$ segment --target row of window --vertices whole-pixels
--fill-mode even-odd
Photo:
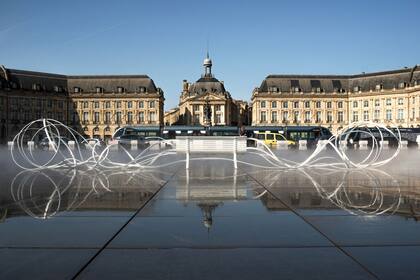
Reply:
[[[321,108],[322,103],[320,102],[322,101],[303,101],[303,107],[306,108],[310,108],[311,102],[315,102],[315,108]],[[295,108],[299,108],[301,102],[297,101],[291,101],[291,105]],[[281,102],[282,108],[288,109],[289,107],[289,102],[287,101],[283,101]],[[267,108],[267,101],[262,100],[264,101],[260,101],[260,108]],[[331,107],[332,109],[332,101],[326,101],[325,103],[325,107],[330,109]],[[268,103],[270,103],[270,107],[273,108],[277,108],[277,101],[272,101]],[[337,108],[343,108],[343,101],[339,101],[335,103],[337,104]]]
[[[80,107],[85,109],[89,108],[89,101],[80,101]],[[103,108],[107,109],[111,108],[111,101],[106,101],[101,103],[103,103]],[[100,102],[98,101],[93,101],[93,108],[98,109],[100,108]],[[148,101],[148,108],[155,108],[155,101]],[[132,101],[127,101],[126,104],[129,109],[133,108],[134,102]],[[122,101],[115,101],[115,107],[118,108],[122,108]],[[138,101],[138,108],[144,108],[145,102],[146,101]],[[77,106],[77,103],[73,103],[73,106],[76,110]]]
[[[392,104],[392,100],[391,98],[387,98],[386,100],[385,98],[385,105],[387,106],[391,106]],[[364,101],[360,101],[361,104],[363,102],[363,107],[369,107],[370,103],[369,100],[364,100]],[[397,101],[397,105],[404,105],[404,98],[398,98]],[[379,99],[375,99],[374,102],[374,106],[377,107],[382,106],[380,105],[380,101]],[[357,108],[359,105],[359,101],[353,101],[353,108]],[[413,98],[413,103],[415,103],[415,98]]]
[[[198,104],[193,104],[193,112],[201,111],[200,110],[200,105]],[[215,106],[214,104],[214,109],[217,113],[217,111],[222,111],[222,105],[218,104],[216,104]]]
[[[401,121],[405,119],[404,109],[398,109],[396,119],[397,121]],[[393,119],[392,109],[387,109],[385,112],[385,120],[390,121]],[[369,111],[365,110],[364,112],[363,110],[363,121],[371,121]],[[352,121],[355,122],[359,121],[359,112],[355,110],[352,114]],[[380,117],[381,113],[380,110],[375,110],[374,113],[373,119],[378,121],[382,118]]]
[[[113,114],[110,112],[105,112],[101,119],[101,114],[98,112],[94,112],[93,115],[93,122],[94,124],[98,124],[101,120],[102,118],[105,123],[111,123],[114,119],[116,123],[121,123],[123,119],[123,116],[122,112],[115,112],[117,113]],[[125,117],[125,121],[128,123],[133,123],[134,121],[134,116],[133,112],[128,112],[124,117]],[[82,122],[85,124],[89,123],[90,119],[89,116],[89,112],[83,112],[82,118]],[[137,115],[137,119],[139,123],[141,123],[145,122],[145,113],[140,111]],[[156,120],[156,112],[149,112],[148,117],[148,121],[151,122],[155,122]],[[73,122],[77,122],[78,120],[78,116],[75,112],[75,114],[73,114]]]
[[[116,88],[116,92],[119,93],[124,93],[126,92],[126,88],[120,86]],[[105,91],[106,90],[102,87],[98,87],[100,86],[96,87],[95,88],[95,92],[98,93],[104,93]],[[80,87],[74,87],[73,90],[74,93],[79,93],[83,92],[83,89]],[[139,87],[137,88],[138,92],[143,93],[147,92],[147,88],[145,87]]]
[[[224,123],[223,119],[223,115],[221,114],[215,114],[214,119],[215,124],[220,124]],[[200,122],[201,114],[194,114],[193,117],[193,123],[196,124],[200,124]]]
[[[313,114],[309,111],[305,111],[303,115],[304,119],[304,122],[308,123],[312,122],[316,122],[318,123],[322,122],[322,112],[319,111],[315,113],[314,118],[313,120],[312,115]],[[282,121],[285,122],[289,121],[290,116],[294,117],[293,118],[293,122],[300,122],[301,120],[301,115],[299,111],[295,111],[291,114],[290,115],[288,111],[283,111],[281,115],[282,117]],[[260,122],[262,123],[267,122],[267,112],[261,110],[260,115]],[[270,119],[272,123],[278,122],[278,112],[276,111],[272,111],[271,114],[271,119]],[[329,111],[326,114],[326,122],[330,124],[333,120],[333,112]],[[337,122],[344,122],[344,112],[340,111],[338,112],[337,113]]]

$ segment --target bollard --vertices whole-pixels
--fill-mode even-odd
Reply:
[[[401,149],[407,149],[408,147],[408,141],[406,140],[401,140]]]
[[[13,146],[14,142],[12,141],[8,141],[8,150],[11,150]]]
[[[130,142],[130,146],[131,150],[137,150],[138,146],[138,141],[136,140],[131,140]]]
[[[347,143],[347,141],[343,140],[339,142],[339,148],[342,150],[346,150],[348,148]]]
[[[379,143],[383,150],[384,149],[388,149],[389,147],[389,141],[387,140],[381,140],[380,143]]]
[[[68,141],[68,145],[71,150],[74,150],[75,148],[75,141]]]
[[[289,149],[288,148],[288,141],[279,141],[277,142],[278,146],[278,149],[283,150]]]
[[[28,141],[27,143],[28,149],[32,151],[33,150],[34,150],[35,145],[34,141]]]
[[[325,150],[328,142],[328,140],[318,140],[317,144],[317,148],[320,147],[322,147],[322,150]]]
[[[358,146],[359,150],[367,150],[368,148],[368,141],[366,140],[359,140],[358,142]]]
[[[417,135],[416,140],[419,150],[420,148],[420,135]]]
[[[299,150],[307,150],[307,140],[299,140]]]
[[[56,151],[57,149],[57,144],[53,141],[49,141],[48,144],[48,150],[52,151]]]

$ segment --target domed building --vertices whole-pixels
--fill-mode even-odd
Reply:
[[[190,83],[186,80],[184,80],[178,108],[168,111],[165,115],[165,124],[170,125],[174,124],[181,125],[194,125],[217,126],[221,126],[242,125],[242,119],[241,114],[245,114],[247,109],[247,103],[243,101],[239,101],[233,100],[230,94],[225,88],[223,81],[216,79],[212,73],[212,61],[207,52],[207,55],[203,62],[204,72],[196,82]]]

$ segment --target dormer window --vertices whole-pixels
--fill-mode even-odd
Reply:
[[[291,90],[293,93],[297,93],[301,91],[300,86],[299,80],[291,80]]]
[[[81,88],[79,87],[74,87],[74,93],[80,93],[81,92]]]
[[[125,88],[123,87],[117,87],[117,92],[120,93],[124,93],[125,92]]]
[[[406,82],[400,82],[398,86],[401,90],[402,89],[406,88],[407,84]]]
[[[40,91],[41,89],[41,85],[36,83],[35,82],[32,86],[32,90],[36,91]]]
[[[361,87],[359,86],[355,86],[353,89],[354,92],[360,92],[361,91]]]
[[[320,93],[323,92],[322,88],[318,87],[314,88],[312,88],[312,91],[316,93]]]
[[[146,88],[144,87],[139,87],[140,94],[141,93],[142,93],[146,92]]]
[[[58,86],[54,86],[54,92],[58,93],[62,92],[62,87]]]
[[[383,89],[383,85],[381,84],[377,84],[375,87],[376,91],[379,91]]]
[[[96,93],[103,93],[103,88],[101,87],[96,87]]]

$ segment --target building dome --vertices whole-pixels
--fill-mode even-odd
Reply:
[[[212,60],[208,57],[207,57],[204,59],[203,66],[212,66]]]

